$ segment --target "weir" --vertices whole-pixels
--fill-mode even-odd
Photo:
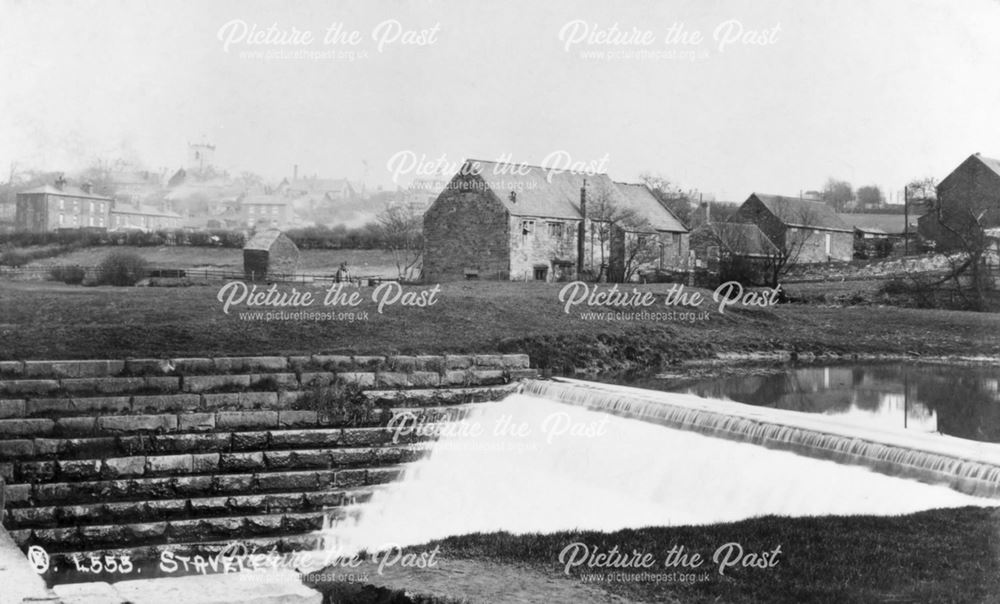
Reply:
[[[702,398],[694,396],[569,379],[558,378],[551,380],[528,380],[522,385],[524,393],[584,408],[721,438],[789,451],[810,457],[863,466],[880,473],[948,486],[960,492],[981,497],[1000,498],[1000,445],[970,441],[938,434],[908,433],[838,421],[830,416],[817,416],[786,410]]]
[[[850,433],[865,431],[845,425],[841,434],[833,427],[795,425],[798,414],[789,412],[780,419],[765,410],[693,397],[570,380],[530,381],[500,402],[476,404],[438,430],[426,424],[420,428],[440,435],[419,460],[407,464],[401,479],[378,490],[371,498],[328,518],[321,535],[325,551],[348,556],[360,551],[386,551],[468,533],[505,531],[517,534],[580,530],[611,531],[637,527],[695,525],[737,521],[757,516],[896,515],[937,508],[995,505],[997,500],[963,493],[949,487],[956,483],[970,491],[995,492],[987,487],[988,463],[948,457],[944,448],[936,453],[892,443],[885,433],[886,444]],[[410,438],[412,426],[395,434],[394,438]],[[935,478],[937,485],[900,477]],[[869,461],[882,472],[872,472],[860,461]]]

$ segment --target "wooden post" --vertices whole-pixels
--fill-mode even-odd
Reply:
[[[904,256],[909,255],[909,234],[908,205],[909,201],[908,197],[909,184],[904,187]]]

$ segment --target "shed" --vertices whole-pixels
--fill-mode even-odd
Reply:
[[[246,278],[250,280],[263,280],[276,275],[286,275],[295,273],[298,269],[300,252],[294,242],[279,230],[275,229],[260,231],[253,235],[243,248],[244,256],[244,270]]]

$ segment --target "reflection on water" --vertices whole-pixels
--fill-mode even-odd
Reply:
[[[1000,443],[1000,369],[993,367],[979,367],[903,364],[868,365],[794,368],[778,374],[717,378],[670,390],[756,405],[837,416],[846,421],[926,432],[938,432],[958,437]]]

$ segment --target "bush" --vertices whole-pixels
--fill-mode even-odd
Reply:
[[[100,284],[119,286],[133,286],[146,276],[147,268],[147,261],[136,253],[131,252],[115,251],[105,256],[98,266],[99,280]]]
[[[86,272],[84,268],[80,266],[68,266],[64,267],[56,266],[51,269],[50,274],[51,279],[57,281],[61,281],[67,284],[74,285],[81,284],[85,278]]]

